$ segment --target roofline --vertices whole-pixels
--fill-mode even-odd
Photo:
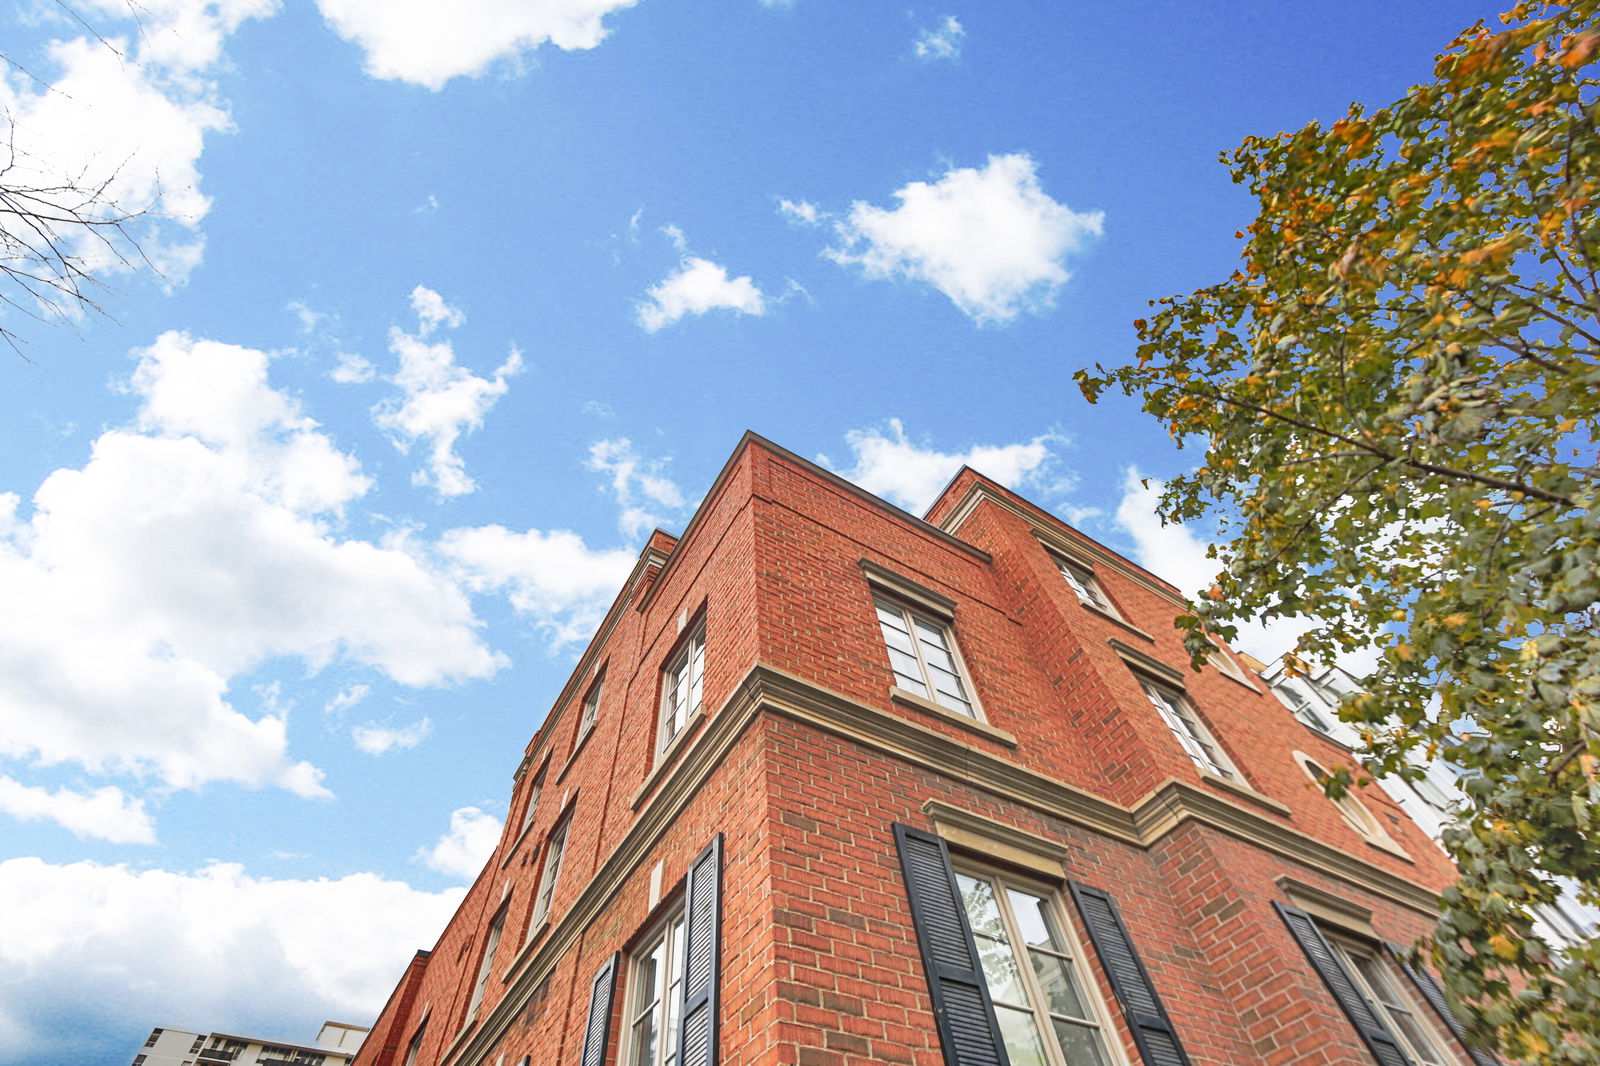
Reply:
[[[877,508],[946,544],[985,562],[992,560],[989,553],[930,522],[874,494],[835,472],[786,448],[747,428],[678,538],[678,543],[654,585],[641,599],[638,610],[646,609],[679,556],[679,549],[690,540],[709,511],[709,505],[717,496],[750,446],[758,446],[775,457],[797,467],[806,473]]]

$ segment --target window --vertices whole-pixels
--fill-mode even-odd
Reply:
[[[491,973],[493,959],[501,937],[507,908],[502,906],[492,921],[486,935],[484,951],[465,1018],[469,1022],[475,1017]]]
[[[1302,723],[1323,734],[1331,735],[1332,726],[1325,716],[1319,712],[1299,689],[1286,682],[1281,681],[1272,686],[1272,690]]]
[[[1112,1061],[1100,1016],[1076,958],[1077,950],[1064,934],[1065,921],[1055,896],[1024,888],[996,875],[956,871],[956,880],[1006,1049],[1013,1066],[1108,1066]]]
[[[1150,701],[1196,766],[1202,770],[1225,778],[1236,779],[1237,775],[1226,756],[1200,721],[1185,696],[1148,681],[1141,684]]]
[[[547,845],[544,866],[534,906],[531,928],[537,928],[548,916],[563,857],[565,843],[571,819],[570,813],[552,832]]]
[[[154,1046],[164,1031],[162,1028],[154,1028],[143,1046],[148,1047]]]
[[[658,750],[663,750],[684,730],[693,714],[699,710],[701,703],[704,656],[704,625],[698,627],[673,656],[665,669],[663,679]]]
[[[141,1066],[146,1060],[147,1056],[143,1054],[139,1054],[135,1056],[131,1066]]]
[[[623,1061],[630,1066],[672,1066],[676,1061],[684,966],[684,918],[679,914],[652,936],[633,956],[625,1018],[628,1027]]]
[[[403,1066],[415,1066],[426,1029],[426,1020],[418,1028],[408,1044]]]
[[[546,768],[542,767],[531,783],[523,815],[522,823],[518,832],[518,840],[525,833],[531,825],[535,817],[543,786],[545,772]]]
[[[1403,992],[1387,959],[1382,959],[1365,947],[1343,939],[1327,936],[1329,946],[1344,964],[1361,992],[1378,1011],[1382,1019],[1413,1061],[1420,1066],[1446,1066],[1455,1062],[1454,1058],[1447,1058],[1440,1049],[1438,1041],[1431,1037],[1425,1024],[1417,1015],[1408,996]]]
[[[1383,843],[1391,848],[1395,846],[1378,821],[1348,789],[1343,795],[1332,801],[1347,824],[1359,834],[1370,841]],[[1295,756],[1306,773],[1320,789],[1323,779],[1333,776],[1327,770],[1297,751]]]
[[[1057,556],[1055,560],[1062,575],[1081,601],[1084,604],[1112,614],[1116,613],[1090,568]]]
[[[604,677],[603,668],[591,685],[584,699],[581,711],[578,733],[580,737],[586,734],[594,725],[597,719],[599,705]]]
[[[876,609],[896,685],[913,694],[930,700],[957,713],[974,718],[978,716],[947,625],[893,601],[878,599]]]

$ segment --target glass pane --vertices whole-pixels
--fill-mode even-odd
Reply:
[[[1013,888],[1007,888],[1007,895],[1020,932],[1026,944],[1061,953],[1066,953],[1065,943],[1057,931],[1054,919],[1045,900],[1034,894]]]
[[[992,885],[986,880],[981,880],[962,873],[957,873],[957,880],[968,920],[974,934],[1002,940],[1007,938],[994,895]]]
[[[996,1005],[996,1015],[1007,1052],[1012,1066],[1048,1066],[1048,1062],[1037,1025],[1031,1013]]]
[[[1021,1006],[1027,1006],[1026,993],[1023,988],[1017,963],[1010,945],[1006,942],[983,936],[975,936],[974,941],[991,997],[997,1004],[1004,1003]]]
[[[1058,1043],[1069,1066],[1106,1066],[1108,1059],[1098,1030],[1053,1018],[1053,1026]]]
[[[1063,957],[1038,951],[1029,951],[1030,960],[1046,1000],[1046,1008],[1053,1013],[1081,1019],[1087,1018],[1089,1013],[1082,999],[1076,975],[1069,960]]]
[[[971,704],[963,698],[941,691],[935,695],[936,702],[945,707],[963,715],[972,716]]]
[[[635,995],[631,1015],[637,1017],[645,1007],[655,1002],[660,996],[661,967],[664,944],[659,941],[651,948],[649,955],[639,960],[636,977]]]
[[[887,646],[909,654],[913,652],[913,641],[907,632],[899,625],[888,620],[882,619],[882,612],[880,608],[880,628]]]
[[[654,1066],[657,1050],[658,1027],[656,1011],[652,1011],[635,1024],[632,1037],[632,1052],[630,1059],[631,1066]]]
[[[917,687],[925,690],[921,680],[921,671],[917,660],[911,655],[894,648],[889,648],[888,652],[892,669],[897,675],[902,675],[916,679]]]

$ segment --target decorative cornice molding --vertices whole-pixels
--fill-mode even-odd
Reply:
[[[709,717],[662,776],[633,823],[565,913],[550,922],[546,935],[523,945],[501,977],[510,986],[494,1007],[452,1046],[440,1066],[466,1066],[487,1056],[541,983],[641,864],[750,726],[767,712],[834,734],[1066,822],[1146,850],[1189,822],[1218,830],[1430,917],[1437,913],[1437,895],[1419,884],[1334,848],[1238,802],[1171,778],[1130,808],[1043,775],[961,739],[945,735],[910,719],[859,702],[772,667],[753,665],[724,705]],[[951,825],[998,839],[1021,857],[1047,855],[1057,847],[1053,842],[935,800],[923,809]]]
[[[1116,572],[1166,600],[1176,607],[1186,609],[1187,605],[1182,595],[1173,587],[1085,538],[1080,539],[1066,534],[1058,525],[1046,524],[1039,516],[1020,504],[995,491],[991,486],[979,480],[969,488],[959,504],[940,522],[940,528],[953,535],[959,535],[959,530],[982,502],[988,501],[1022,519],[1046,548],[1092,568],[1103,567]]]
[[[1338,929],[1356,933],[1375,940],[1381,940],[1372,923],[1372,910],[1287,875],[1282,875],[1274,880],[1290,903]]]

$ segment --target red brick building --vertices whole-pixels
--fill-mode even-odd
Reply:
[[[1387,949],[1429,930],[1435,893],[1453,877],[1444,855],[1375,787],[1337,806],[1312,785],[1310,773],[1350,762],[1349,752],[1297,721],[1227,649],[1203,672],[1192,671],[1171,621],[1183,605],[1174,588],[970,469],[960,472],[922,521],[755,435],[745,436],[680,538],[656,533],[520,762],[503,840],[432,951],[417,953],[354,1066],[844,1065],[849,1063],[1071,1065],[1468,1063],[1427,974],[1410,973]]]

